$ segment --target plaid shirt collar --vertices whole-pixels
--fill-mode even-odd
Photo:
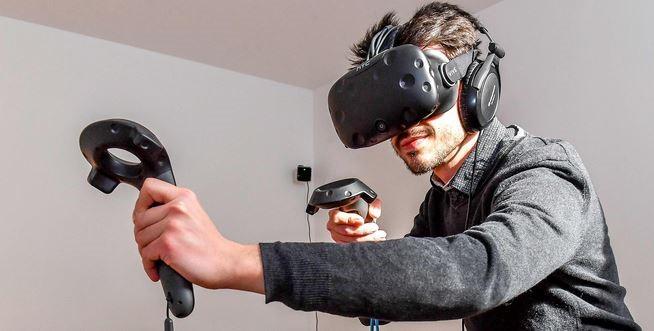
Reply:
[[[480,134],[476,146],[477,150],[476,161],[475,160],[475,150],[471,151],[462,165],[451,180],[445,185],[441,184],[440,180],[436,178],[434,172],[430,178],[432,186],[444,191],[448,191],[453,188],[466,195],[470,192],[474,192],[481,178],[485,176],[488,169],[493,163],[498,156],[501,146],[500,142],[504,139],[510,139],[516,135],[524,135],[524,130],[516,126],[510,126],[515,129],[515,134],[511,129],[504,127],[496,117],[488,127],[483,130]],[[473,164],[474,166],[474,178],[471,180],[473,173]]]

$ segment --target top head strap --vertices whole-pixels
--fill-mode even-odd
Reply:
[[[398,31],[398,26],[387,25],[381,30],[375,34],[371,41],[366,60],[370,59],[382,52],[393,47],[394,45],[396,35]]]

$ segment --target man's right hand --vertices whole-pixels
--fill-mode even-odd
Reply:
[[[329,211],[329,220],[327,223],[327,229],[331,234],[332,239],[338,243],[362,242],[367,241],[382,241],[386,239],[386,232],[380,229],[375,222],[381,213],[381,200],[378,198],[371,203],[368,208],[368,216],[365,220],[359,215],[355,213],[349,213],[341,211],[338,209],[333,209]]]

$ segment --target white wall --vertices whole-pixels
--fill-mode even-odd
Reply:
[[[140,122],[155,132],[169,151],[178,184],[195,190],[220,231],[229,238],[243,242],[276,241],[303,241],[307,238],[304,212],[305,186],[292,180],[296,164],[313,164],[312,95],[311,91],[92,38],[0,17],[0,146],[3,154],[0,163],[0,330],[160,330],[163,322],[164,305],[161,285],[149,281],[142,269],[132,232],[131,212],[138,192],[132,187],[120,186],[108,197],[85,182],[90,167],[79,152],[78,137],[83,127],[96,120],[119,117]],[[178,330],[306,330],[313,326],[313,314],[293,311],[280,304],[264,305],[264,296],[230,291],[211,291],[196,287],[196,309],[190,317],[175,322]]]
[[[647,123],[654,121],[649,100],[654,72],[654,43],[651,36],[654,25],[651,20],[654,4],[643,0],[617,2],[585,0],[565,1],[541,1],[505,0],[476,14],[508,53],[502,64],[503,91],[499,118],[506,124],[517,124],[534,134],[567,139],[575,145],[584,160],[603,203],[622,283],[628,290],[626,301],[638,323],[645,329],[654,328],[654,318],[649,314],[653,289],[651,280],[654,270],[651,253],[654,249],[651,237],[654,227],[648,207],[652,202],[651,188],[654,184],[649,168],[654,162],[652,154],[653,140]],[[330,121],[326,105],[329,83],[315,91],[314,107],[316,184],[346,176],[358,176],[378,191],[384,202],[380,223],[394,239],[406,233],[429,185],[427,176],[412,177],[387,142],[367,150],[346,150],[338,140]],[[422,324],[392,323],[385,330],[460,330],[459,322],[420,323]],[[356,321],[334,316],[321,315],[325,329],[356,330],[360,328]],[[313,234],[327,241],[328,237],[320,228],[321,234]]]

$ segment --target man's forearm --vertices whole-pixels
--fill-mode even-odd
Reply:
[[[230,277],[230,281],[226,284],[226,288],[253,292],[255,293],[264,294],[264,289],[263,268],[259,246],[255,244],[249,245],[236,244],[234,248],[234,257],[233,269],[231,272],[235,277]]]

